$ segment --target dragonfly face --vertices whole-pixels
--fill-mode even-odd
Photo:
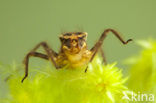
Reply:
[[[86,49],[87,45],[86,46],[87,33],[85,32],[67,32],[69,33],[65,33],[60,36],[61,44],[62,42],[61,50],[66,53],[72,54],[76,54],[80,52],[81,50]]]

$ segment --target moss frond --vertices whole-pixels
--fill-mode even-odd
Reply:
[[[117,103],[124,102],[126,101],[122,100],[123,92],[128,91],[127,87],[124,84],[127,79],[128,78],[123,78],[123,75],[121,69],[117,68],[115,65],[116,63],[106,65],[103,65],[100,58],[96,57],[93,61],[93,62],[88,65],[88,69],[86,74],[85,72],[85,68],[80,68],[70,69],[65,68],[58,70],[57,70],[53,67],[52,67],[50,63],[41,67],[43,69],[39,70],[30,68],[29,77],[23,82],[25,83],[21,83],[22,75],[17,70],[23,69],[23,67],[21,66],[13,66],[17,68],[15,69],[8,81],[8,82],[10,90],[11,99],[10,100],[11,103]],[[10,69],[12,68],[11,66]]]
[[[144,41],[142,40],[137,42],[139,45],[143,47],[143,49],[140,54],[139,56],[132,58],[134,59],[130,61],[134,61],[132,65],[131,63],[130,74],[130,78],[128,84],[129,88],[132,89],[137,92],[139,91],[141,92],[154,93],[155,90],[156,92],[156,41],[155,41],[151,39],[152,40]]]

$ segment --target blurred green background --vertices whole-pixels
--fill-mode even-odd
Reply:
[[[60,42],[58,37],[62,32],[79,31],[84,31],[88,32],[88,44],[90,49],[100,36],[104,29],[109,28],[113,28],[121,33],[125,40],[131,38],[135,40],[140,39],[146,39],[150,37],[156,37],[156,0],[91,0],[57,0],[0,0],[0,61],[4,63],[12,63],[12,61],[22,62],[23,58],[36,44],[42,41],[47,41],[51,46],[54,50],[58,51],[60,46]],[[136,53],[139,48],[133,43],[128,44],[127,46],[123,46],[113,35],[109,35],[105,41],[103,46],[108,62],[121,61],[126,58]]]
[[[124,67],[121,63],[123,60],[133,55],[137,54],[140,48],[133,42],[139,39],[156,38],[156,0],[75,0],[15,0],[0,0],[0,62],[10,64],[15,61],[22,63],[24,56],[38,43],[42,41],[47,41],[54,50],[57,51],[59,50],[60,44],[58,37],[62,32],[79,31],[83,31],[88,32],[88,45],[90,49],[98,39],[103,31],[108,28],[113,28],[121,33],[125,40],[132,38],[134,41],[125,46],[120,43],[118,39],[114,36],[110,34],[104,42],[103,48],[106,56],[109,63],[116,61],[120,62],[118,66]],[[1,82],[0,89],[0,97],[5,97],[8,90],[3,82]],[[34,63],[40,64],[45,62],[40,59],[34,59]]]

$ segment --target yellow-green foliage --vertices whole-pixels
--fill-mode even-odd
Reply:
[[[128,84],[129,88],[136,92],[139,92],[137,91],[144,93],[155,93],[156,96],[156,41],[150,40],[148,41],[138,41],[138,44],[142,46],[144,48],[141,52],[140,55],[134,58],[131,58],[130,60],[132,64],[131,63],[130,73],[129,71],[130,75],[129,82]]]
[[[18,74],[12,75],[8,81],[11,95],[10,102],[11,103],[116,103],[127,102],[122,100],[123,92],[129,90],[124,86],[124,82],[128,79],[127,78],[123,78],[122,72],[119,68],[115,67],[115,63],[113,64],[108,65],[104,66],[99,58],[95,58],[93,62],[89,64],[87,73],[83,72],[85,68],[65,69],[56,70],[55,68],[48,64],[47,65],[42,67],[42,70],[36,70],[36,72],[35,76],[31,75],[25,80],[23,84],[20,82],[22,78],[22,76]],[[33,72],[31,70],[30,74],[35,72]],[[23,69],[23,66],[22,68],[19,69]]]
[[[116,63],[106,65],[106,66],[101,63],[101,59],[97,57],[93,60],[93,62],[88,65],[88,70],[85,74],[85,67],[71,69],[66,67],[59,70],[57,70],[49,63],[43,66],[41,66],[39,71],[38,68],[32,67],[29,68],[29,77],[21,84],[21,80],[23,76],[24,68],[23,66],[17,66],[15,62],[13,65],[5,65],[0,62],[0,73],[1,71],[0,77],[3,81],[0,86],[0,90],[3,90],[4,86],[7,83],[10,91],[4,93],[0,92],[0,96],[4,96],[0,98],[0,103],[123,103],[128,101],[122,99],[123,93],[128,93],[129,98],[132,98],[129,90],[133,91],[137,94],[156,94],[156,41],[151,40],[147,41],[139,41],[138,43],[144,48],[141,52],[139,56],[138,55],[133,58],[129,59],[130,64],[128,84],[128,90],[124,84],[128,78],[123,78],[122,70],[115,66]],[[5,83],[6,77],[9,77],[6,83]],[[6,96],[7,94],[7,98],[4,98]]]

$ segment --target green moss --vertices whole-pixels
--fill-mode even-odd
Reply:
[[[22,83],[20,82],[22,78],[22,76],[18,73],[14,73],[9,80],[9,85],[11,97],[10,102],[13,103],[114,103],[127,102],[123,100],[122,101],[123,92],[128,90],[124,85],[124,84],[127,79],[128,78],[123,78],[122,72],[119,68],[115,67],[115,63],[104,66],[99,58],[95,58],[93,62],[89,64],[87,73],[84,72],[85,68],[78,68],[72,69],[66,68],[58,70],[57,70],[49,64],[40,68],[42,68],[42,70],[37,70],[30,68],[30,74],[28,78]],[[23,67],[17,67],[17,69],[23,69]]]
[[[156,41],[152,40],[148,40],[150,41],[140,41],[136,42],[141,46],[144,48],[143,49],[139,55],[140,56],[137,56],[128,60],[131,61],[131,66],[130,70],[129,74],[130,72],[130,77],[128,83],[128,87],[136,92],[150,93],[155,93],[156,96]]]
[[[43,66],[33,67],[29,67],[29,77],[22,84],[21,81],[24,71],[24,67],[20,65],[15,65],[18,63],[14,63],[11,65],[5,65],[0,62],[0,80],[6,80],[6,77],[9,77],[7,83],[1,81],[0,89],[3,90],[6,83],[8,84],[9,91],[4,93],[0,92],[1,97],[3,96],[3,99],[0,98],[0,103],[123,103],[128,101],[122,99],[123,95],[123,92],[128,94],[128,96],[132,93],[128,90],[134,91],[137,95],[137,93],[154,94],[156,95],[156,41],[152,40],[147,41],[141,41],[137,42],[143,47],[143,50],[136,56],[128,60],[130,64],[129,78],[123,78],[122,70],[114,65],[117,63],[103,65],[100,58],[96,57],[93,62],[88,65],[88,70],[85,74],[85,67],[71,69],[66,67],[59,70],[56,70],[49,62]],[[125,83],[128,79],[128,84],[126,88]],[[4,98],[7,94],[8,98]],[[7,88],[4,89],[8,90]]]

